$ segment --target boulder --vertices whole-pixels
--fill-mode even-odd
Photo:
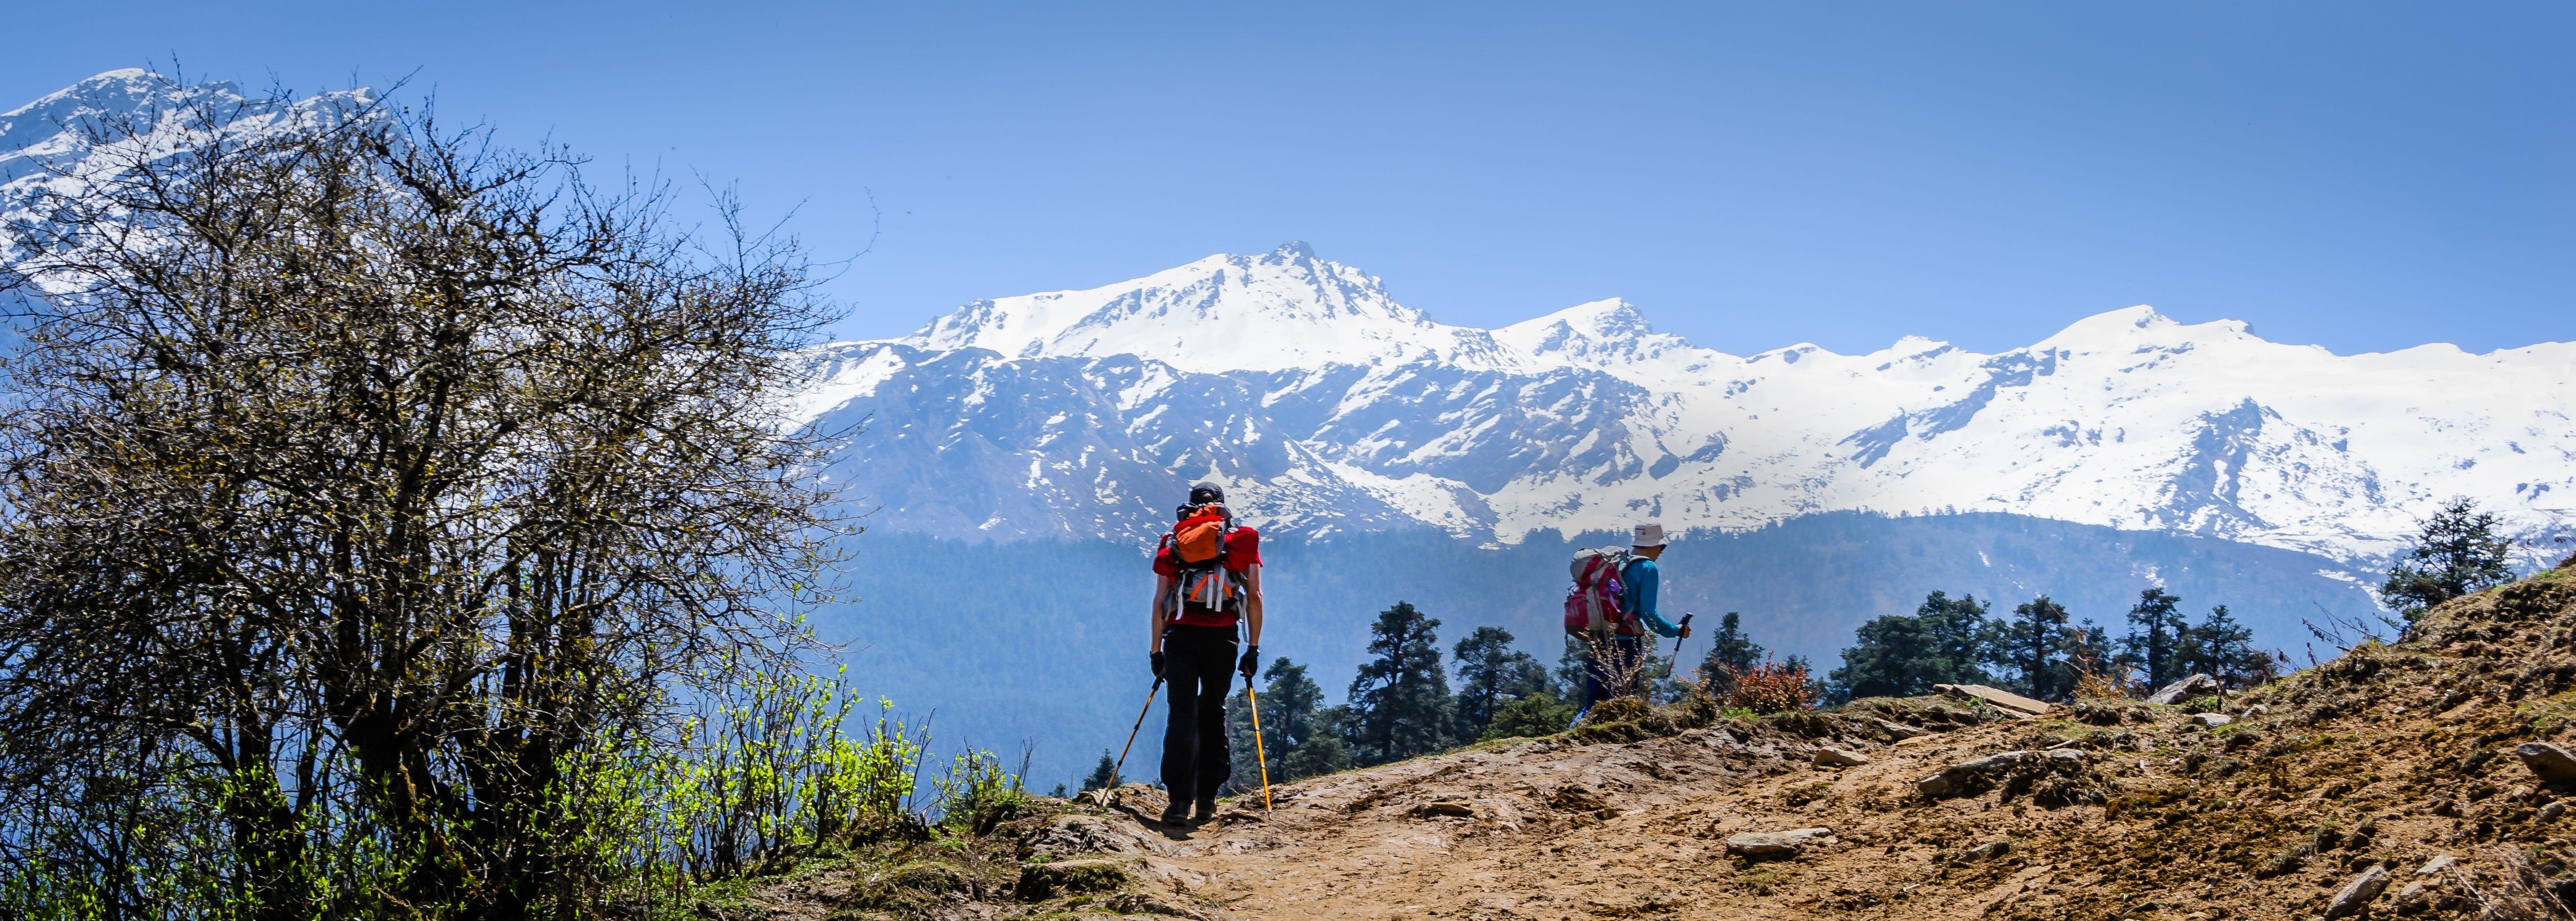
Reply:
[[[1916,782],[1917,790],[1927,797],[1939,798],[1965,792],[1972,780],[1980,776],[2005,771],[2034,755],[2026,751],[2008,751],[1951,765]],[[2077,752],[2050,752],[2051,757],[2061,754],[2071,755],[2080,760],[2082,756]]]
[[[2234,721],[2233,717],[2219,713],[2203,713],[2194,715],[2193,721],[2202,727],[2213,728],[2228,725]]]
[[[2358,914],[2385,889],[2391,877],[2383,866],[2374,864],[2345,885],[2329,902],[2323,916],[2327,921]]]
[[[1778,832],[1744,833],[1732,836],[1726,840],[1727,851],[1741,856],[1757,859],[1787,857],[1795,856],[1802,848],[1810,844],[1830,843],[1833,839],[1831,829],[1817,827]]]
[[[2543,805],[2536,813],[2538,819],[2545,822],[2556,820],[2565,814],[2567,810],[2566,802],[2562,800],[2554,800]]]
[[[1843,749],[1828,747],[1823,747],[1816,750],[1812,757],[1812,763],[1821,767],[1853,767],[1868,764],[1870,759],[1859,754]]]
[[[2576,756],[2553,744],[2541,742],[2532,742],[2519,745],[2513,752],[2527,767],[2545,783],[2556,784],[2576,784]]]
[[[2203,697],[2222,695],[2224,689],[2213,676],[2203,673],[2189,676],[2171,683],[2157,690],[2147,698],[2147,704],[2172,705]]]
[[[2054,708],[2051,704],[1988,686],[1971,684],[1967,685],[1936,684],[1936,688],[1952,696],[1983,701],[2014,715],[2034,715],[2045,714]]]

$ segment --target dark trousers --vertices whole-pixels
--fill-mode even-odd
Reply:
[[[1175,804],[1192,799],[1212,799],[1231,774],[1231,756],[1226,730],[1225,705],[1237,660],[1235,628],[1173,625],[1165,630],[1165,677],[1168,683],[1168,716],[1160,772],[1165,789]]]
[[[1591,653],[1587,656],[1585,698],[1581,706],[1586,709],[1603,700],[1635,692],[1634,681],[1639,676],[1631,675],[1632,685],[1624,688],[1618,687],[1618,679],[1622,673],[1634,670],[1643,662],[1643,637],[1622,635],[1613,637],[1608,644],[1593,642],[1586,643]]]

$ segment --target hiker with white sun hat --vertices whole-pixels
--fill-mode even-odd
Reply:
[[[1577,554],[1576,587],[1569,595],[1568,631],[1582,638],[1588,651],[1585,673],[1585,693],[1577,723],[1599,701],[1637,693],[1636,683],[1642,676],[1647,631],[1666,638],[1688,638],[1690,629],[1686,618],[1678,624],[1665,618],[1658,609],[1661,577],[1658,561],[1670,539],[1658,521],[1635,524],[1629,547],[1622,551],[1614,547]],[[1575,599],[1589,588],[1612,588],[1616,590],[1616,604],[1592,604],[1593,611],[1607,611],[1608,616],[1592,615],[1588,629],[1577,629]],[[1584,572],[1588,564],[1617,573],[1615,579],[1586,580]]]

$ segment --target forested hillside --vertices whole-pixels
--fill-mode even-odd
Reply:
[[[2141,589],[2164,584],[2194,618],[2220,603],[2255,630],[2257,644],[2287,650],[2304,667],[2302,619],[2367,617],[2378,609],[2356,580],[2320,558],[2288,551],[2164,533],[2130,532],[2001,514],[1898,517],[1832,512],[1750,531],[1678,541],[1666,555],[1668,611],[1700,613],[1707,624],[1726,611],[1741,611],[1747,633],[1779,655],[1805,655],[1821,672],[1834,666],[1858,625],[1878,615],[1911,613],[1931,590],[1994,601],[1999,611],[2043,593],[2114,632]],[[973,543],[871,531],[848,540],[842,600],[817,611],[815,623],[824,640],[840,644],[854,684],[916,714],[938,713],[933,728],[945,740],[1005,749],[1032,741],[1036,786],[1077,779],[1132,721],[1151,677],[1145,662],[1146,601],[1152,587],[1142,548],[1101,541]],[[1480,548],[1428,530],[1266,542],[1264,556],[1271,615],[1264,651],[1312,666],[1314,678],[1337,701],[1363,655],[1370,618],[1396,601],[1410,601],[1442,622],[1443,647],[1482,625],[1504,626],[1544,662],[1557,658],[1566,560],[1574,546],[1615,542],[1612,535]],[[1709,647],[1695,638],[1681,652],[1693,664]],[[1154,739],[1139,740],[1139,756],[1152,763]]]

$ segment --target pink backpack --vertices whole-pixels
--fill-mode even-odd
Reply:
[[[1612,547],[1580,550],[1574,554],[1570,566],[1573,582],[1565,597],[1564,624],[1567,634],[1608,633],[1626,624],[1627,616],[1621,608],[1625,588],[1619,576],[1630,555],[1624,547]]]

